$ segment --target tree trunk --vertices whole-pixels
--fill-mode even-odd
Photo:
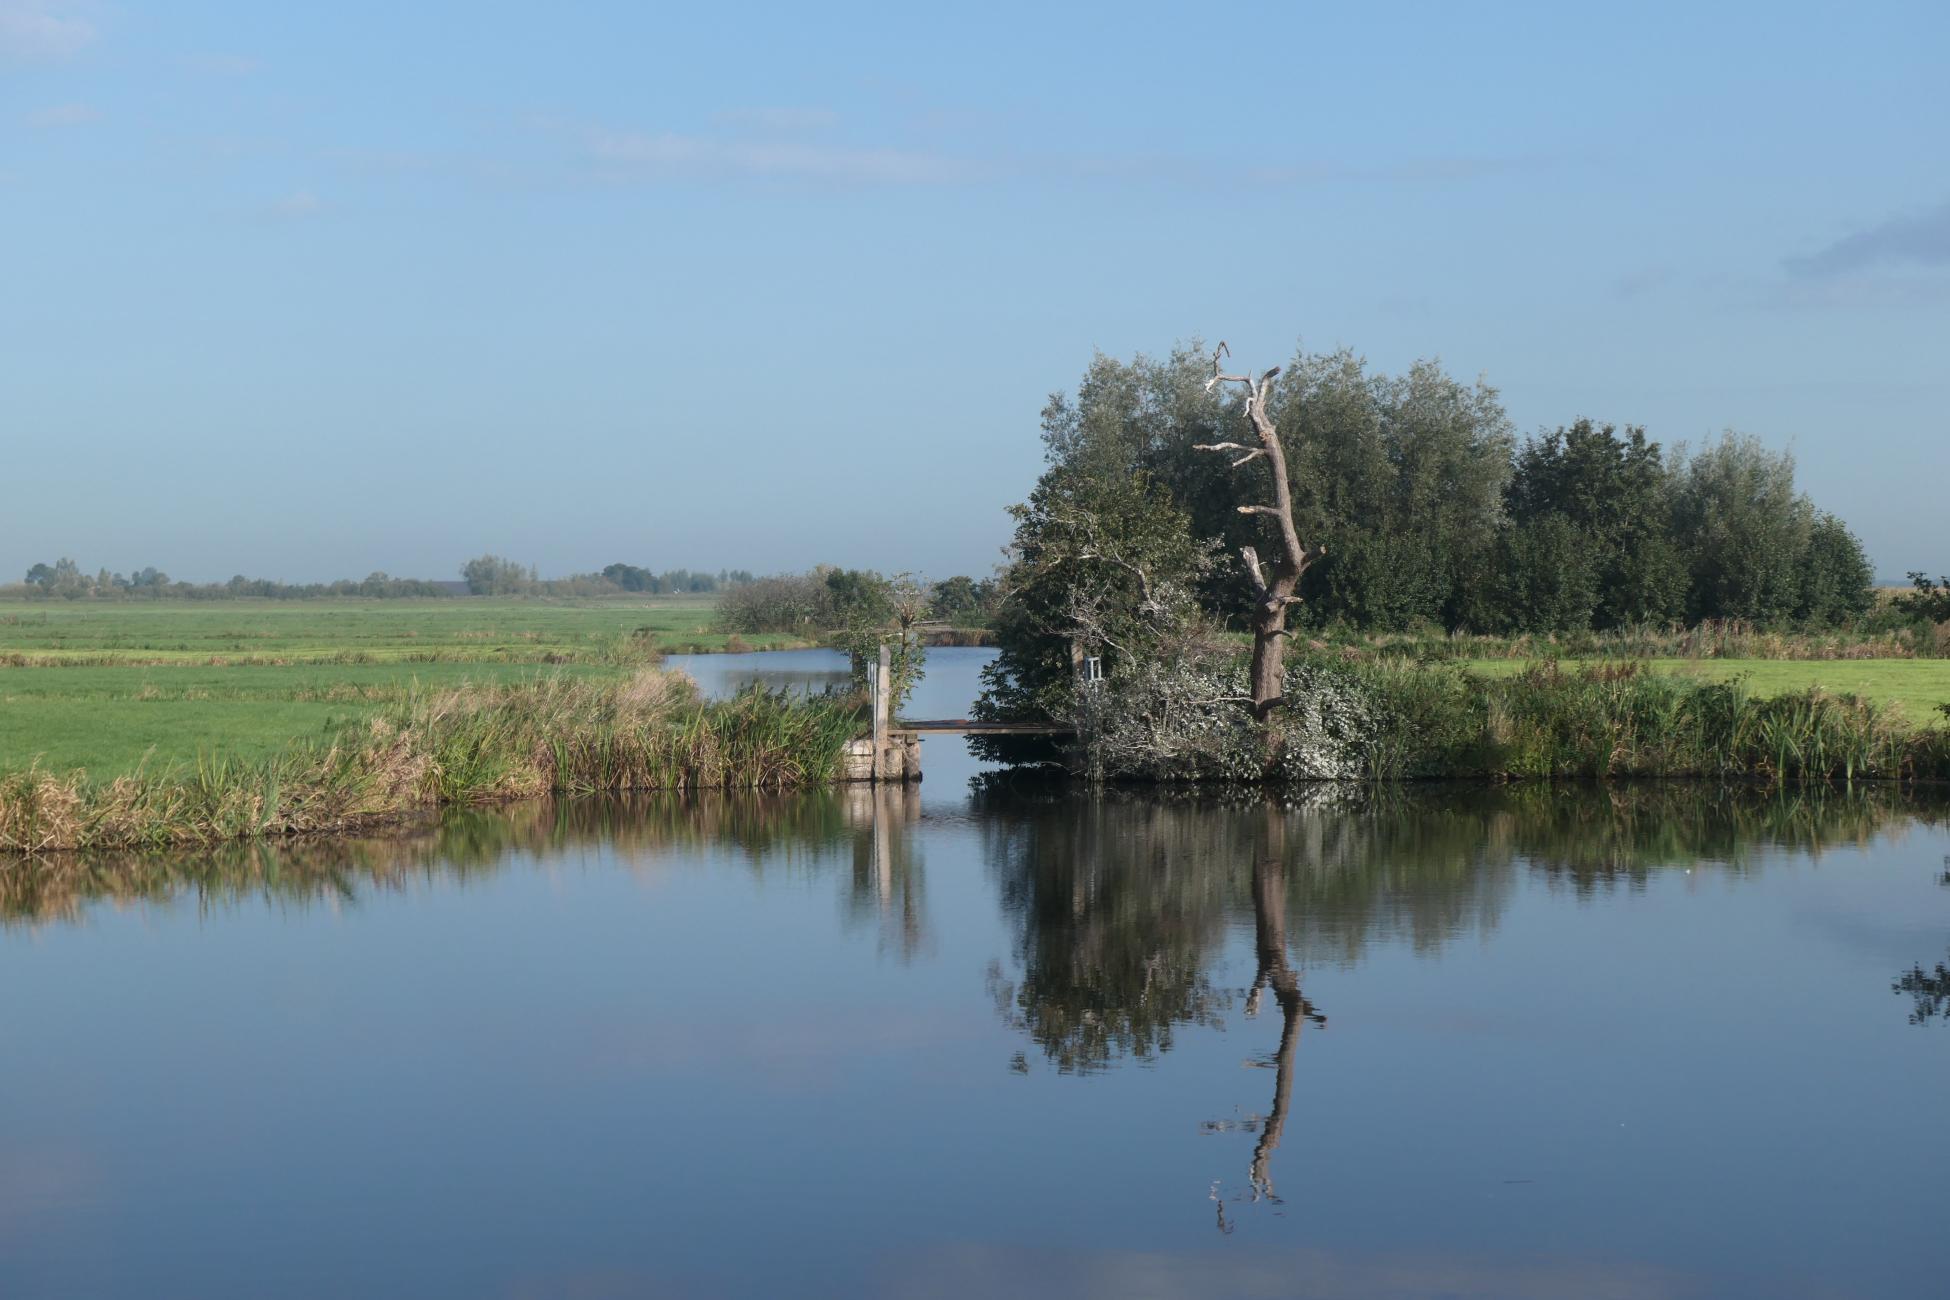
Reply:
[[[1276,740],[1271,724],[1274,712],[1284,699],[1283,661],[1286,639],[1286,604],[1283,600],[1276,604],[1262,602],[1256,610],[1253,626],[1254,640],[1251,668],[1251,689],[1253,697],[1253,715],[1262,732],[1263,742],[1270,748]],[[1268,753],[1269,761],[1276,755]]]
[[[1238,506],[1239,513],[1271,517],[1279,533],[1280,550],[1270,565],[1263,568],[1255,547],[1242,547],[1241,556],[1256,596],[1251,624],[1254,637],[1251,684],[1254,720],[1261,732],[1264,761],[1269,769],[1278,757],[1279,744],[1272,717],[1284,698],[1283,664],[1288,606],[1299,603],[1297,590],[1306,569],[1326,552],[1324,547],[1305,548],[1297,533],[1283,445],[1267,406],[1272,382],[1280,368],[1269,369],[1258,378],[1223,373],[1221,363],[1228,350],[1222,341],[1214,356],[1214,374],[1207,384],[1208,391],[1220,383],[1239,383],[1247,389],[1245,410],[1257,438],[1258,446],[1231,442],[1194,445],[1197,450],[1244,453],[1232,463],[1235,469],[1257,459],[1266,460],[1273,504]]]

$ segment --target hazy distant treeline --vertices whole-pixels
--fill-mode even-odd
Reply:
[[[715,624],[721,631],[743,634],[818,633],[855,627],[874,629],[924,619],[966,627],[985,627],[1000,595],[995,580],[955,576],[931,584],[905,574],[889,576],[873,571],[820,565],[805,573],[778,575],[749,580],[726,594],[718,603]]]
[[[466,562],[461,571],[468,595],[492,595],[600,596],[624,593],[647,594],[710,594],[753,581],[752,573],[742,570],[721,570],[716,573],[679,569],[657,572],[624,563],[613,563],[598,572],[575,574],[560,578],[542,579],[533,566],[525,566],[504,557],[488,554]]]
[[[364,578],[300,584],[237,575],[225,582],[195,583],[174,580],[153,566],[125,574],[104,568],[90,574],[69,557],[31,566],[21,583],[0,587],[0,595],[76,600],[123,599],[225,600],[230,599],[313,599],[334,597],[395,598],[440,598],[473,595],[599,596],[625,594],[715,593],[753,580],[748,570],[721,570],[715,573],[675,569],[657,572],[629,564],[612,564],[597,572],[542,579],[534,567],[486,554],[463,565],[459,582],[399,577],[376,571]]]

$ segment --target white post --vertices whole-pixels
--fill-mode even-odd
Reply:
[[[888,744],[891,723],[891,649],[884,641],[879,647],[878,660],[873,678],[873,736],[877,751]]]

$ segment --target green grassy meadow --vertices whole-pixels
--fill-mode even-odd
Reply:
[[[729,638],[710,631],[711,598],[682,597],[575,602],[525,600],[128,602],[124,603],[0,602],[0,769],[85,770],[95,779],[195,762],[202,754],[254,761],[423,691],[471,683],[518,681],[545,674],[579,677],[616,676],[667,651],[722,651]],[[743,643],[753,649],[796,644],[790,638],[753,636]]]
[[[714,606],[708,596],[570,601],[514,599],[126,602],[0,601],[0,772],[37,765],[50,773],[83,769],[96,781],[143,768],[155,774],[211,755],[252,762],[429,691],[461,685],[519,682],[545,675],[597,679],[619,676],[667,651],[722,651],[732,639],[709,631]],[[1641,661],[1656,670],[1722,680],[1744,674],[1755,696],[1772,696],[1817,686],[1895,707],[1915,727],[1940,722],[1937,706],[1950,701],[1950,659],[1833,659],[1654,658]],[[1511,675],[1534,660],[1512,657],[1464,660],[1466,668],[1487,676]],[[804,644],[783,636],[752,636],[735,647],[758,649]]]
[[[578,601],[460,599],[419,601],[377,600],[86,602],[0,601],[0,666],[53,666],[418,663],[445,662],[555,663],[596,661],[635,640],[666,650],[723,650],[728,638],[709,630],[714,604],[709,596]],[[795,643],[783,635],[746,638],[752,648]]]
[[[1744,675],[1755,696],[1771,697],[1818,686],[1834,694],[1854,694],[1871,701],[1900,709],[1906,722],[1917,727],[1944,721],[1937,707],[1950,701],[1950,659],[1790,660],[1756,659],[1672,659],[1640,660],[1651,670],[1688,675],[1717,682]],[[1516,674],[1536,661],[1521,659],[1476,659],[1463,662],[1468,669],[1488,677]],[[1561,660],[1566,669],[1595,661]]]

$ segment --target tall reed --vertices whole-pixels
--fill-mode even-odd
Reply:
[[[546,793],[674,789],[776,790],[831,781],[846,743],[861,727],[857,706],[836,697],[802,697],[755,687],[725,701],[703,701],[685,676],[646,668],[618,681],[552,676],[409,695],[366,721],[348,725],[322,742],[295,745],[271,759],[250,764],[210,755],[192,765],[92,782],[81,772],[55,773],[35,768],[0,775],[0,852],[23,853],[217,843],[266,835],[349,830],[439,806],[488,804]]]

